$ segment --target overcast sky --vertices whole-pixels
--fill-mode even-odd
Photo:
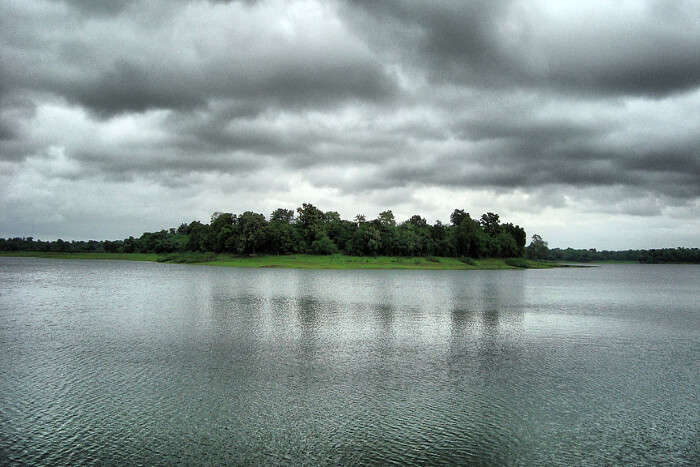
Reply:
[[[0,237],[32,235],[44,239],[114,239],[208,218],[213,211],[265,213],[309,202],[350,219],[360,212],[371,218],[389,208],[401,221],[416,213],[446,222],[454,208],[463,208],[476,217],[489,210],[544,237],[552,246],[609,249],[700,246],[700,1],[523,0],[445,1],[191,1],[5,0],[0,3]]]

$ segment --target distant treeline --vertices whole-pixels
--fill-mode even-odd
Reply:
[[[459,209],[453,211],[448,225],[438,221],[431,225],[420,214],[398,224],[390,210],[380,213],[376,219],[366,220],[365,215],[357,215],[353,221],[342,219],[336,211],[323,212],[311,204],[305,203],[295,211],[282,208],[275,210],[268,219],[262,214],[248,211],[240,214],[214,212],[208,225],[197,221],[167,230],[143,233],[139,238],[132,237],[115,241],[43,241],[26,238],[0,239],[0,250],[11,250],[82,252],[168,253],[190,251],[228,253],[241,255],[260,254],[289,254],[298,253],[325,254],[342,253],[360,256],[412,256],[483,257],[519,257],[525,254],[526,232],[521,226],[500,222],[499,215],[490,212],[482,215],[480,219],[472,219],[469,213]]]
[[[644,263],[700,263],[700,248],[687,248],[680,247],[676,248],[651,249],[647,250],[599,251],[595,249],[574,249],[570,248],[564,249],[557,248],[549,249],[542,259],[546,259],[558,261],[586,262],[603,261],[630,261]]]

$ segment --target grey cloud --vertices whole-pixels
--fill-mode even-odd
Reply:
[[[120,13],[129,7],[136,0],[51,0],[57,3],[65,4],[79,12],[88,14],[105,15],[112,15]]]
[[[469,125],[471,138],[455,144],[460,148],[444,149],[442,154],[412,159],[400,158],[386,159],[384,164],[375,168],[366,178],[350,182],[344,189],[348,191],[386,189],[396,186],[440,186],[473,189],[497,187],[501,190],[530,189],[552,185],[584,188],[589,187],[623,186],[638,187],[673,198],[694,199],[700,196],[700,158],[694,146],[656,143],[645,148],[638,148],[632,145],[623,148],[605,143],[605,139],[611,130],[604,127],[567,125],[551,127],[536,123],[530,126],[523,124],[512,128],[506,121],[501,128],[491,122],[486,125]],[[699,134],[690,141],[700,141]]]
[[[508,139],[515,139],[528,141],[547,142],[565,141],[575,139],[602,136],[613,129],[609,128],[594,127],[574,121],[532,121],[529,116],[517,115],[504,115],[497,119],[470,119],[460,123],[458,131],[459,136],[474,141]]]
[[[33,101],[21,96],[0,96],[0,161],[21,161],[30,153],[40,147],[37,143],[23,138],[23,127],[24,123],[35,115],[36,107]]]
[[[154,156],[150,151],[130,151],[127,158],[125,152],[116,147],[102,150],[79,149],[72,157],[81,167],[80,171],[72,175],[77,178],[104,176],[108,179],[132,180],[136,177],[144,176],[167,185],[182,179],[193,173],[213,172],[243,175],[262,169],[265,164],[265,160],[259,156],[239,152],[219,153],[180,153],[177,147],[165,147]]]
[[[59,4],[63,4],[82,14],[100,16],[111,16],[120,14],[135,3],[138,3],[139,0],[49,0]],[[211,3],[241,3],[250,5],[254,5],[259,0],[205,0]],[[189,2],[195,3],[202,0],[168,0],[169,3],[174,3],[183,4]]]
[[[424,70],[432,81],[457,83],[476,88],[514,88],[523,87],[582,93],[659,96],[693,89],[700,85],[700,27],[695,19],[700,15],[700,4],[687,2],[683,14],[659,15],[658,6],[641,2],[627,5],[628,9],[639,7],[644,11],[625,13],[624,6],[596,3],[600,8],[583,8],[583,4],[557,4],[570,10],[569,24],[558,24],[555,18],[537,9],[543,3],[507,0],[463,2],[459,0],[430,2],[397,0],[379,2],[351,1],[345,11],[361,34],[407,63],[415,63],[418,70]],[[406,31],[402,43],[394,44],[380,30]],[[609,18],[612,8],[623,11],[616,17]],[[358,16],[358,8],[365,13]]]
[[[5,7],[5,40],[0,45],[0,56],[8,66],[1,73],[4,94],[18,89],[53,93],[79,104],[103,117],[157,108],[172,109],[190,109],[216,99],[231,99],[253,103],[260,108],[329,106],[346,101],[380,101],[392,98],[399,92],[393,78],[361,43],[337,27],[328,33],[333,35],[325,42],[309,32],[293,32],[280,41],[285,33],[274,29],[272,11],[246,6],[239,13],[249,12],[249,17],[229,13],[231,24],[206,25],[207,19],[217,16],[223,5],[209,10],[204,2],[196,2],[181,11],[162,5],[171,21],[165,22],[157,16],[156,2],[124,11],[120,20],[125,26],[121,32],[111,23],[103,31],[91,20],[81,20],[61,11],[45,12],[42,18],[25,18],[22,13]],[[46,32],[41,22],[51,21],[56,31]],[[193,28],[202,28],[201,32],[194,33]],[[255,30],[250,21],[259,23]],[[187,17],[187,11],[198,13]],[[190,27],[190,31],[176,30]]]
[[[295,63],[283,64],[275,68],[262,71],[261,76],[248,75],[245,69],[229,64],[203,64],[204,69],[196,74],[186,70],[165,69],[119,60],[95,78],[87,81],[60,86],[61,94],[102,116],[160,108],[179,110],[200,107],[213,100],[220,99],[239,99],[242,105],[255,105],[261,110],[268,108],[293,108],[324,107],[348,100],[387,100],[398,92],[390,77],[376,64],[368,62],[324,63],[320,60],[315,63]]]

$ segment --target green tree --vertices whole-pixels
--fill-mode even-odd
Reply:
[[[507,233],[515,240],[517,248],[516,254],[510,256],[521,256],[524,254],[524,250],[526,242],[526,234],[525,230],[521,227],[517,225],[513,225],[512,223],[506,223],[501,226],[503,231]]]
[[[499,220],[499,215],[491,212],[482,215],[480,222],[482,228],[490,237],[495,237],[501,232]]]
[[[349,253],[353,255],[376,255],[379,251],[381,247],[381,235],[377,227],[371,223],[363,222],[357,228],[349,244]]]
[[[276,222],[288,224],[292,223],[294,219],[294,211],[290,209],[278,208],[271,214],[270,218],[270,222]]]
[[[398,249],[398,238],[396,222],[392,211],[387,210],[380,213],[377,219],[373,221],[374,224],[379,231],[381,239],[379,253],[386,255],[393,255]]]
[[[311,252],[315,254],[322,255],[327,255],[337,253],[338,249],[334,242],[329,238],[327,234],[322,233],[311,243]]]
[[[259,252],[263,249],[266,241],[266,232],[265,230],[267,223],[263,214],[255,213],[250,211],[246,211],[237,218],[237,234],[238,238],[237,249],[239,254],[251,254]]]
[[[454,220],[461,221],[454,228],[454,236],[453,238],[455,251],[458,256],[481,257],[483,253],[481,234],[483,233],[478,222],[472,219],[467,212],[464,216],[453,216]]]
[[[326,222],[325,227],[326,233],[329,238],[339,249],[346,250],[347,248],[347,244],[352,237],[356,229],[356,225],[352,222],[341,219],[338,213],[334,212],[328,212],[325,214]]]
[[[205,248],[201,251],[213,251],[219,253],[227,250],[230,244],[229,239],[235,232],[236,217],[231,213],[227,213],[215,212],[211,217],[207,241],[207,248]]]
[[[469,213],[464,211],[464,210],[459,209],[455,209],[451,215],[450,217],[451,223],[454,227],[458,226],[462,223],[464,219],[471,219]]]
[[[298,208],[297,207],[298,219],[297,225],[300,230],[300,233],[307,246],[310,246],[313,241],[317,238],[317,235],[325,231],[324,226],[325,217],[324,213],[310,203],[303,203],[302,207]]]
[[[290,254],[299,252],[302,241],[297,230],[291,224],[281,221],[271,221],[266,228],[266,239],[267,251],[276,254]]]
[[[543,240],[541,236],[537,234],[534,234],[531,239],[531,241],[526,250],[526,253],[529,258],[536,259],[546,259],[549,251],[547,242]]]
[[[198,221],[192,221],[188,227],[188,239],[186,249],[190,251],[208,251],[209,225],[205,225]]]
[[[381,226],[388,228],[397,226],[392,210],[387,210],[379,213],[378,220]]]
[[[516,257],[520,256],[518,246],[513,236],[506,232],[500,232],[495,238],[497,245],[498,250],[495,256],[506,258],[511,257]]]

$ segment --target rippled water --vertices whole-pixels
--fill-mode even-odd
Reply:
[[[573,464],[699,464],[700,266],[617,265],[586,269],[526,271],[360,271],[254,270],[123,262],[0,258],[0,462],[37,464],[124,463],[384,464],[388,463]]]

